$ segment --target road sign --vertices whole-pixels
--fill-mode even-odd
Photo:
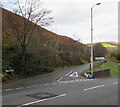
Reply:
[[[95,60],[104,60],[106,58],[104,57],[95,57]]]
[[[8,73],[9,72],[13,72],[15,70],[7,70],[4,72]]]

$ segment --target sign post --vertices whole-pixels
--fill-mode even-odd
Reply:
[[[104,57],[95,57],[95,60],[98,60],[96,61],[100,60],[104,60],[106,58]]]

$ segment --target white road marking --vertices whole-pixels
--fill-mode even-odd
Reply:
[[[31,85],[33,86],[26,86],[26,88],[31,88],[41,86],[43,85]],[[42,84],[44,85],[46,84]]]
[[[64,76],[67,76],[74,71],[71,71]]]
[[[106,85],[98,85],[100,86],[90,87],[92,88],[82,89],[85,91],[97,88],[105,86]]]
[[[32,88],[34,86],[29,86],[27,87]]]
[[[67,94],[63,94],[59,95],[55,97],[48,98],[44,99],[31,102],[24,104],[23,104],[19,106],[16,107],[20,107],[29,105],[42,102],[48,100],[56,98],[65,96]]]
[[[58,82],[64,78],[62,76],[59,80],[58,78]]]
[[[20,90],[18,89],[23,89],[25,87],[18,87],[20,88],[15,88],[17,89]]]
[[[114,84],[118,84],[118,82],[113,82],[115,83],[111,83]]]
[[[31,86],[27,86],[26,88],[31,88]]]
[[[81,81],[79,80],[73,80],[76,82]]]
[[[5,91],[9,91],[13,89],[5,89]]]
[[[71,81],[64,81],[61,83],[69,83]]]
[[[68,81],[71,82],[75,82],[75,80],[70,80],[72,81]]]
[[[94,80],[96,79],[80,79],[67,81],[59,81],[64,78],[62,77],[58,80],[60,84],[61,83],[67,83],[78,82],[83,81]],[[58,83],[50,83],[52,84],[47,84],[39,85],[35,85],[23,87],[14,88],[18,90],[20,89],[29,88],[40,86],[41,86],[54,85]],[[3,91],[9,91],[14,89],[8,88],[10,89],[6,89]],[[115,84],[119,84],[116,82],[112,83]]]
[[[50,83],[54,85],[55,84],[57,83]]]
[[[78,80],[73,80],[65,81],[61,81],[58,83],[68,83],[77,82],[81,82],[84,81],[82,82],[87,81],[91,81],[96,79],[76,79]]]
[[[78,77],[78,73],[76,72],[75,72],[70,75],[68,76],[74,77]]]
[[[31,87],[38,87],[40,85],[34,85]]]
[[[51,85],[49,84],[43,84],[47,86],[47,85]]]

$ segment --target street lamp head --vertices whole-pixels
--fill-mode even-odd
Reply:
[[[98,3],[95,5],[100,5],[102,3]]]

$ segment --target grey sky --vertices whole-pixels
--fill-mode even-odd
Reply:
[[[52,16],[54,16],[54,22],[51,26],[47,27],[46,28],[61,35],[69,36],[70,37],[74,38],[73,35],[76,35],[76,38],[80,38],[81,42],[86,43],[90,43],[91,31],[90,28],[91,23],[90,22],[90,8],[95,4],[100,2],[102,4],[98,6],[95,6],[93,12],[94,38],[94,42],[111,41],[118,41],[118,0],[40,0],[44,2],[43,7],[49,8],[48,9],[53,9]]]
[[[94,38],[94,42],[113,41],[118,41],[118,1],[120,0],[41,0],[42,4],[43,3],[42,7],[45,8],[52,10],[52,12],[51,16],[55,17],[54,18],[54,22],[51,26],[45,27],[47,29],[58,34],[66,36],[77,39],[80,38],[80,41],[83,43],[90,43],[91,31],[90,24],[91,26],[90,19],[90,8],[97,3],[101,2],[101,5],[95,6],[93,12],[93,16]],[[75,35],[77,36],[72,36]]]

